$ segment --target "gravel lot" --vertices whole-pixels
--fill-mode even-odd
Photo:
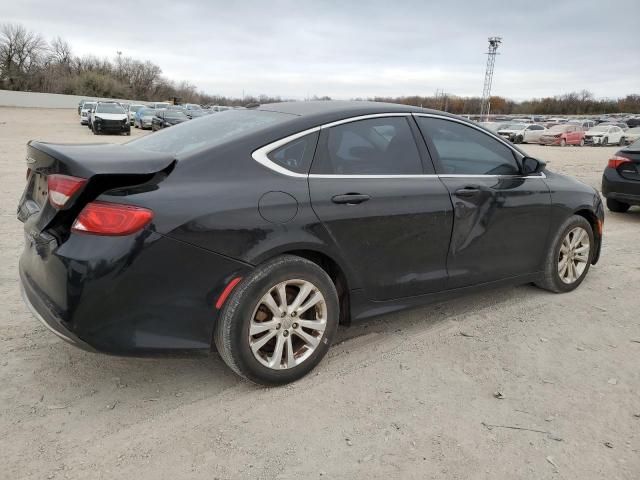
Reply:
[[[317,370],[297,384],[266,390],[238,380],[218,358],[125,359],[82,352],[53,336],[28,313],[19,295],[17,265],[23,242],[22,225],[15,219],[15,208],[25,183],[25,143],[32,138],[60,142],[125,142],[129,136],[93,136],[72,110],[0,108],[0,295],[0,478],[149,479],[306,478],[353,479],[390,478],[413,479],[523,478],[538,479],[640,479],[640,265],[640,208],[621,215],[607,212],[602,259],[576,292],[557,296],[530,286],[497,290],[378,319],[341,330],[340,340]],[[551,169],[573,175],[594,186],[599,186],[602,169],[617,147],[597,148],[524,146],[530,154],[548,161]]]

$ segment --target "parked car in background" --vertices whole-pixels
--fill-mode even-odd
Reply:
[[[20,283],[27,306],[54,332],[77,346],[112,354],[155,354],[177,350],[209,353],[214,349],[233,371],[257,384],[276,385],[299,380],[320,363],[335,339],[340,320],[353,322],[497,285],[534,283],[547,291],[562,293],[577,289],[599,257],[604,213],[599,193],[590,186],[546,169],[545,164],[473,123],[442,112],[401,105],[372,102],[294,102],[226,112],[192,121],[119,145],[64,145],[32,141],[28,145],[29,177],[17,211],[27,238],[19,264]]]
[[[141,109],[146,107],[144,106],[146,105],[138,104],[131,104],[128,109],[127,112],[129,118],[130,124],[132,127],[134,125],[135,117],[136,112]]]
[[[488,130],[494,133],[496,133],[501,129],[506,127],[510,123],[506,122],[479,122],[478,124]]]
[[[81,112],[83,105],[87,100],[83,99],[78,103],[77,111],[79,116],[81,113]]]
[[[512,123],[500,129],[497,133],[504,138],[514,143],[538,143],[541,136],[547,130],[544,126],[536,124]]]
[[[188,117],[192,119],[197,118],[208,115],[209,113],[211,113],[204,109],[193,109],[195,110],[191,110],[187,113],[186,111],[184,112]]]
[[[90,119],[90,126],[93,133],[97,135],[105,133],[124,133],[130,136],[131,129],[128,115],[124,108],[117,102],[98,102],[93,110]]]
[[[80,121],[81,125],[89,125],[90,113],[90,112],[94,106],[95,107],[96,103],[94,102],[83,102],[83,104],[80,113]]]
[[[167,108],[172,105],[171,103],[167,102],[153,102],[153,103],[148,104],[149,108],[156,109],[160,109]]]
[[[575,145],[584,146],[584,137],[585,133],[581,127],[576,125],[569,125],[563,124],[561,125],[557,125],[550,128],[541,135],[539,142],[542,145],[557,145],[561,146],[570,145]]]
[[[634,143],[639,140],[640,140],[640,127],[635,127],[633,128],[628,129],[630,130],[625,131],[624,135],[625,143],[630,144]]]
[[[631,117],[626,120],[626,124],[627,124],[629,128],[640,127],[640,116],[638,117]]]
[[[640,205],[640,139],[632,144],[616,152],[614,156],[609,159],[607,166],[604,171],[602,181],[602,193],[606,200],[607,206],[610,211],[624,213],[633,205]]]
[[[585,132],[584,143],[588,145],[599,146],[604,146],[612,144],[624,145],[625,141],[624,136],[624,131],[619,127],[615,125],[604,124],[600,124]]]
[[[183,122],[189,120],[189,116],[188,118],[183,111],[163,109],[161,110],[156,110],[154,115],[152,119],[151,127],[152,131],[160,130]]]
[[[134,120],[134,127],[142,129],[150,129],[152,126],[152,120],[155,114],[155,110],[149,107],[145,107],[138,110],[135,115]]]
[[[593,120],[573,119],[575,120],[570,120],[566,122],[566,124],[575,125],[582,127],[585,132],[596,125],[596,122]]]
[[[601,125],[614,125],[620,128],[624,131],[628,130],[629,127],[627,123],[623,122],[611,121],[607,121],[609,122],[605,122],[598,124]]]

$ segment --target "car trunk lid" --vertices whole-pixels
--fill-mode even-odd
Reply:
[[[617,152],[616,157],[620,157],[628,159],[629,161],[619,163],[617,167],[618,173],[624,178],[629,180],[640,181],[640,146],[632,145]]]
[[[25,223],[25,230],[30,238],[37,241],[39,237],[44,236],[49,243],[51,234],[57,237],[68,235],[72,223],[82,208],[101,194],[111,189],[138,185],[162,178],[169,174],[176,162],[173,155],[142,150],[125,145],[95,144],[66,145],[31,141],[27,147],[27,184],[19,203],[17,213],[18,219]],[[82,183],[70,195],[63,206],[55,207],[50,199],[49,178],[60,178],[64,181]],[[45,229],[49,233],[43,236]]]

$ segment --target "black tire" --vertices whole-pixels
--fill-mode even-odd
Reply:
[[[567,144],[566,139],[562,138],[560,142],[560,146],[562,147],[565,147]]]
[[[624,146],[626,144],[626,140],[625,137],[621,137],[618,144],[620,146]]]
[[[581,138],[579,145],[581,147],[583,147],[585,144],[584,138]]]
[[[607,207],[610,211],[618,213],[624,213],[628,211],[630,207],[630,204],[622,202],[619,201],[614,199],[608,198],[606,201]]]
[[[517,136],[515,140],[516,145],[517,144],[519,144],[523,143],[523,139],[524,140],[522,136]]]
[[[544,263],[544,270],[542,279],[534,283],[541,288],[556,293],[564,293],[572,291],[580,285],[588,273],[595,250],[595,244],[593,231],[590,223],[584,217],[577,215],[571,215],[561,226],[558,230],[551,244],[551,248]],[[590,247],[588,258],[585,269],[575,282],[571,283],[567,283],[563,282],[558,271],[558,264],[562,242],[570,231],[577,227],[582,227],[587,233],[589,237]]]
[[[214,327],[214,342],[224,362],[237,374],[255,383],[269,386],[285,384],[298,380],[311,371],[324,357],[335,337],[339,321],[340,309],[336,288],[328,274],[316,264],[303,258],[291,255],[283,255],[268,261],[259,266],[238,284],[226,302]],[[291,368],[281,369],[272,369],[262,364],[255,357],[249,344],[249,326],[259,301],[271,288],[279,283],[294,279],[304,280],[313,283],[324,297],[326,305],[326,327],[319,343],[311,355],[300,364]]]

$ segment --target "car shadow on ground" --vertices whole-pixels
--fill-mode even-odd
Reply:
[[[67,397],[77,397],[127,387],[126,395],[130,401],[145,401],[189,392],[193,395],[206,397],[218,394],[231,387],[244,383],[251,389],[251,385],[239,379],[224,363],[216,352],[207,357],[193,357],[181,355],[161,356],[146,358],[119,357],[82,351],[52,337],[44,348],[49,350],[48,355],[34,355],[29,359],[40,364],[31,363],[28,367],[40,386],[46,391],[48,385],[66,385]],[[465,324],[464,317],[491,308],[519,300],[526,296],[547,295],[542,291],[529,286],[501,288],[482,293],[470,294],[444,302],[440,302],[407,311],[389,314],[340,327],[334,344],[336,350],[332,356],[332,362],[339,361],[340,351],[346,349],[354,353],[360,348],[367,349],[366,344],[361,345],[356,341],[360,337],[375,333],[381,341],[408,330],[420,333],[452,321],[460,321],[460,329],[473,329],[473,323]],[[317,369],[323,369],[322,363]]]

